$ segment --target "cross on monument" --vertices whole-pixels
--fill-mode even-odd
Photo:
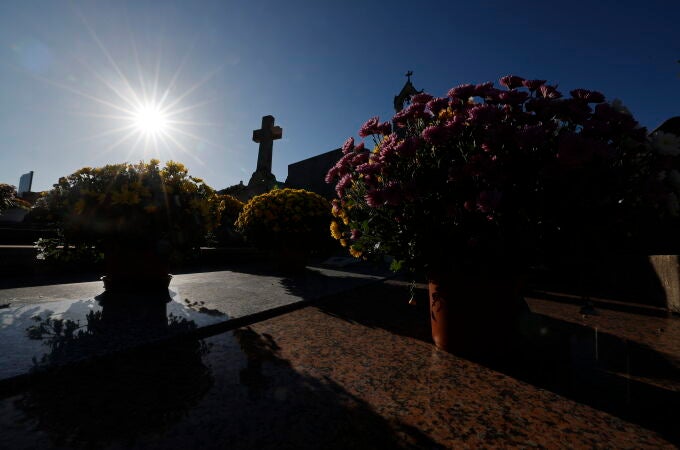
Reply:
[[[282,128],[278,126],[274,126],[275,119],[272,115],[262,116],[262,122],[261,129],[253,131],[253,141],[259,144],[259,148],[256,172],[259,172],[267,174],[271,174],[272,162],[273,141],[282,138]]]

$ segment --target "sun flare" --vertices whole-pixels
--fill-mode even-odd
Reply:
[[[161,108],[153,104],[145,104],[136,109],[132,117],[135,127],[142,133],[149,136],[155,136],[165,134],[168,128],[168,116]]]

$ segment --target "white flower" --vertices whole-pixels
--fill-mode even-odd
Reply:
[[[680,154],[680,137],[677,136],[671,133],[666,133],[659,131],[654,133],[652,137],[652,145],[656,152],[662,155],[676,156]]]

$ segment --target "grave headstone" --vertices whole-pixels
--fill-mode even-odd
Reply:
[[[342,149],[337,149],[303,160],[288,165],[288,176],[285,183],[285,187],[309,190],[330,199],[335,196],[334,186],[325,182],[325,176],[328,171],[342,156]]]

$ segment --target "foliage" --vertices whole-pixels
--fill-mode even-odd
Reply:
[[[247,240],[262,248],[270,249],[285,246],[302,248],[309,251],[316,247],[326,245],[328,238],[328,228],[331,218],[329,202],[318,194],[300,189],[274,189],[267,193],[255,196],[246,203],[236,222],[236,229],[244,233]]]
[[[326,182],[336,182],[337,199],[333,200],[332,236],[348,245],[353,256],[392,255],[396,258],[395,268],[405,263],[408,267],[435,270],[445,265],[483,267],[497,266],[509,268],[525,260],[537,257],[541,247],[562,238],[602,243],[613,238],[619,229],[627,236],[635,230],[625,228],[644,202],[644,189],[652,158],[645,131],[620,105],[607,103],[601,93],[583,89],[572,90],[568,99],[543,80],[528,80],[512,75],[499,80],[504,89],[495,88],[492,83],[462,85],[450,90],[447,97],[436,98],[424,93],[413,96],[411,104],[393,117],[394,128],[374,117],[363,125],[358,135],[373,138],[374,146],[371,150],[349,138],[343,147],[344,155],[327,174]]]
[[[16,196],[17,192],[15,187],[8,184],[0,183],[0,213],[7,209],[13,208],[17,206],[17,200],[19,200]]]
[[[170,161],[161,169],[158,160],[152,160],[148,163],[107,165],[99,168],[83,168],[66,177],[62,177],[47,195],[37,200],[34,208],[35,216],[57,224],[63,229],[65,240],[72,243],[114,245],[123,242],[143,245],[166,241],[176,249],[188,249],[199,246],[203,241],[205,234],[213,228],[219,220],[214,191],[200,179],[188,175],[188,170],[180,163]]]
[[[222,194],[216,196],[216,201],[219,205],[221,216],[221,224],[233,226],[244,207],[244,203],[231,195]]]
[[[217,209],[216,213],[220,219],[218,224],[211,234],[211,236],[215,241],[215,245],[229,245],[227,246],[242,244],[244,238],[235,230],[235,223],[240,213],[243,209],[244,203],[231,195],[223,194],[218,194],[215,199],[214,203]]]
[[[38,252],[36,259],[57,264],[62,267],[68,264],[81,264],[91,266],[98,264],[103,260],[103,255],[95,246],[80,243],[73,246],[65,247],[63,236],[55,238],[41,238],[34,244]]]

